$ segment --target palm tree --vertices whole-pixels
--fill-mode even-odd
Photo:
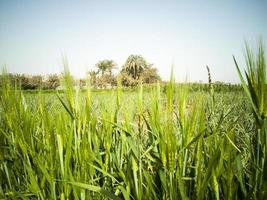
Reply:
[[[111,77],[112,71],[112,70],[116,65],[116,63],[112,60],[106,60],[108,59],[100,61],[96,64],[97,69],[98,67],[98,71],[97,73],[101,72],[102,77],[106,71],[107,72],[108,72]]]
[[[90,84],[94,86],[95,86],[96,82],[97,74],[98,73],[92,70],[90,71],[87,72],[87,73],[90,79]]]
[[[149,66],[150,66],[146,61],[141,55],[130,55],[127,59],[125,65],[124,63],[123,70],[125,71],[135,79],[139,78],[140,73],[146,68]]]

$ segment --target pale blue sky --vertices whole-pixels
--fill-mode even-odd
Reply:
[[[86,71],[93,67],[96,62],[102,59],[112,59],[121,67],[129,54],[141,54],[158,69],[162,79],[168,79],[171,67],[173,63],[176,80],[181,81],[186,78],[190,81],[207,80],[206,64],[210,66],[213,79],[218,81],[237,82],[238,78],[232,58],[232,54],[236,55],[238,62],[243,63],[244,39],[255,45],[260,35],[266,43],[267,31],[267,1],[253,0],[192,1],[150,0],[96,0],[78,1],[20,0],[16,1],[10,0],[0,0],[0,66],[6,65],[9,72],[37,74],[58,73],[62,71],[61,59],[63,53],[67,56],[71,72],[76,76],[84,76]]]

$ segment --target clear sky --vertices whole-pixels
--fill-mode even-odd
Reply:
[[[215,81],[238,82],[238,78],[232,58],[232,53],[236,56],[238,61],[242,64],[244,63],[244,39],[255,45],[261,36],[266,44],[267,32],[267,1],[253,0],[212,0],[208,1],[150,0],[93,0],[75,1],[67,0],[63,1],[55,0],[0,0],[0,66],[6,65],[9,72],[37,74],[58,73],[62,72],[62,53],[68,58],[70,71],[77,77],[81,77],[101,59],[112,59],[117,63],[119,68],[123,65],[127,57],[131,54],[142,54],[148,62],[153,63],[163,79],[168,79],[172,63],[177,81],[182,81],[186,79],[192,81],[207,81],[207,74],[205,66],[210,65],[212,77]]]

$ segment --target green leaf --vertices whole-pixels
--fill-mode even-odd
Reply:
[[[106,197],[107,197],[114,200],[122,200],[119,197],[108,191],[98,186],[92,185],[87,184],[79,182],[68,182],[69,184],[85,189],[90,191],[99,193]]]
[[[74,115],[68,107],[63,100],[59,95],[57,92],[57,96],[61,103],[64,107],[65,109],[69,114],[72,119],[73,121],[74,119]]]

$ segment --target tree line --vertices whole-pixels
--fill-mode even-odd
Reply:
[[[97,88],[108,88],[116,86],[118,78],[120,79],[123,86],[134,86],[141,82],[144,83],[153,83],[161,80],[156,68],[154,68],[152,64],[148,63],[141,55],[130,55],[127,59],[125,63],[122,67],[118,74],[114,74],[114,69],[118,68],[116,62],[108,59],[102,60],[95,64],[94,69],[87,72],[92,87]],[[17,74],[9,74],[9,78],[12,84],[22,88],[26,90],[45,89],[52,90],[60,88],[61,84],[63,80],[63,74],[50,74],[45,76],[39,75]],[[74,82],[76,86],[83,87],[86,85],[86,79],[75,79]]]

